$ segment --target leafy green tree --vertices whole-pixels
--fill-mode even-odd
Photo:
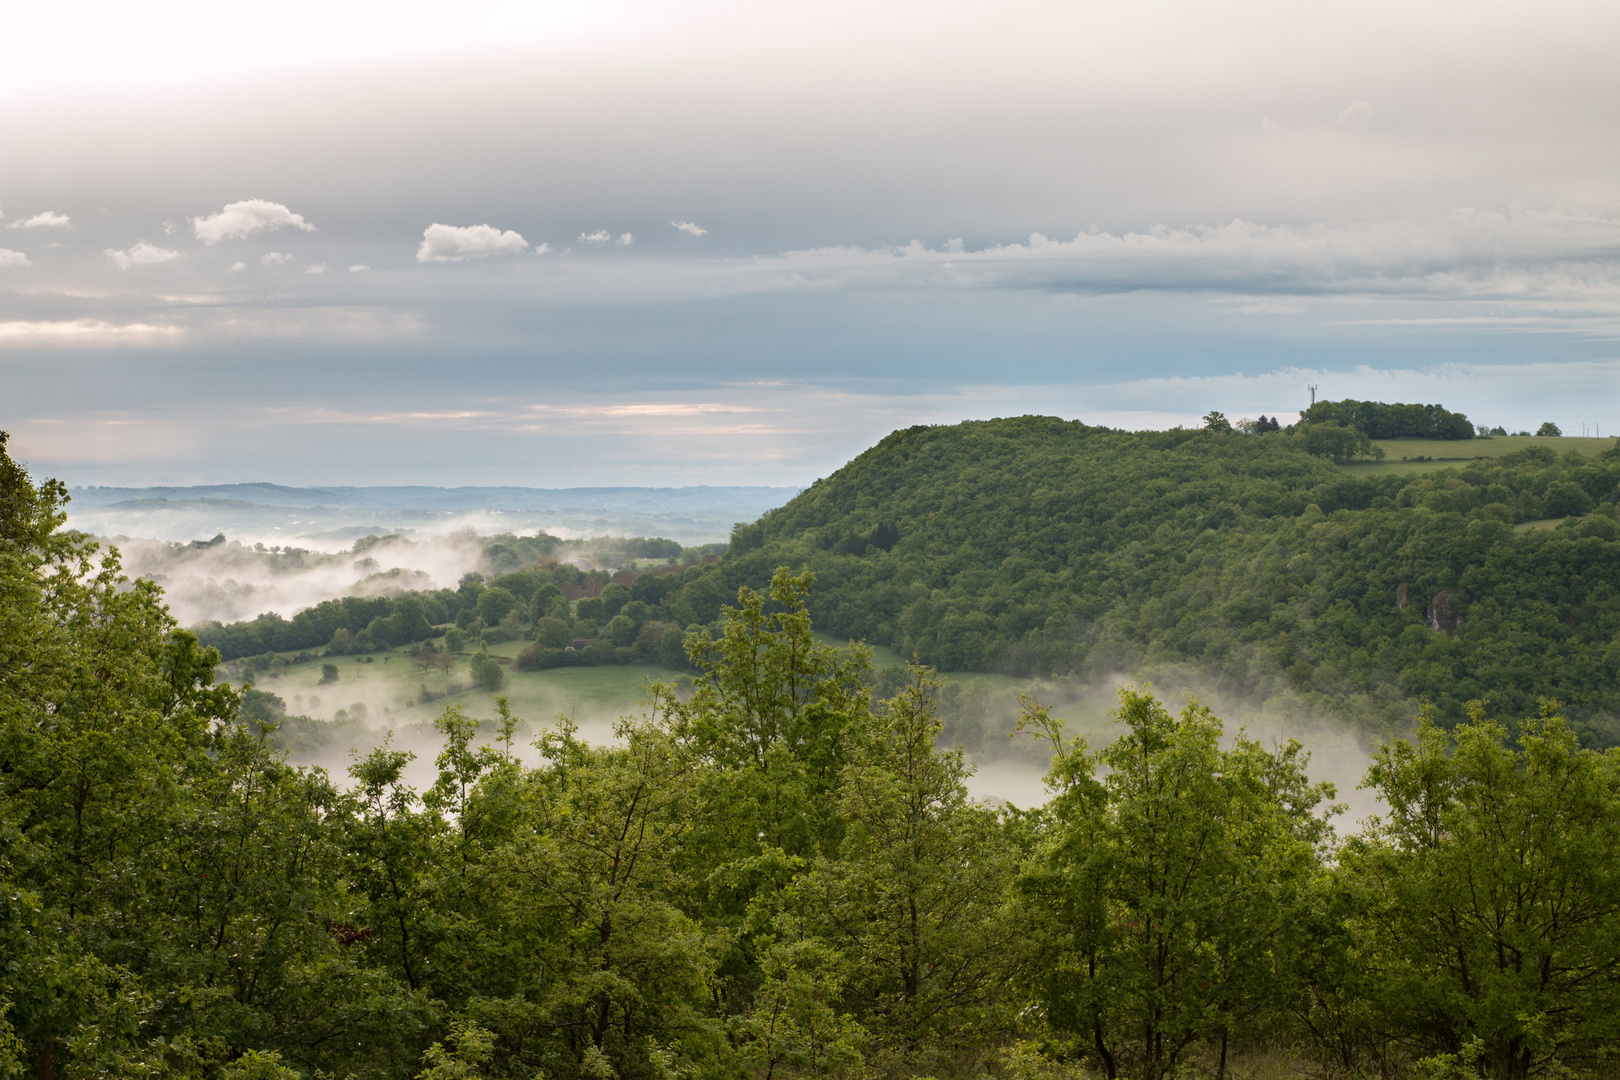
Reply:
[[[1578,516],[1589,512],[1596,507],[1595,500],[1577,483],[1570,481],[1553,481],[1547,485],[1542,512],[1547,517],[1555,517]]]
[[[1309,453],[1327,457],[1339,464],[1344,464],[1358,457],[1383,458],[1384,450],[1374,445],[1365,432],[1331,422],[1306,424],[1302,430],[1306,448]]]
[[[321,773],[288,769],[266,737],[275,696],[253,699],[266,724],[257,732],[238,722],[240,696],[210,683],[218,655],[172,625],[153,585],[120,577],[116,550],[103,555],[82,535],[59,532],[64,493],[54,481],[35,487],[6,454],[0,437],[0,838],[0,1016],[0,1061],[23,1075],[283,1075],[290,1066],[350,1069],[359,1010],[390,1011],[386,986],[373,994],[329,928],[347,912],[338,848],[330,828],[338,799]]]
[[[1233,429],[1230,421],[1220,411],[1212,411],[1203,417],[1204,429],[1216,432],[1229,432]]]
[[[570,640],[571,630],[567,622],[561,619],[550,617],[543,617],[536,622],[534,630],[534,640],[541,645],[551,648],[559,648],[565,646]]]
[[[414,991],[422,988],[428,977],[424,964],[436,917],[429,902],[433,839],[442,826],[432,816],[418,810],[419,798],[403,779],[404,768],[415,758],[411,752],[392,749],[387,740],[348,770],[355,781],[347,817],[350,872],[370,906],[364,923],[368,929],[367,950],[395,973]]]
[[[1558,437],[1562,436],[1562,432],[1559,426],[1552,422],[1548,421],[1541,424],[1535,433],[1539,437]]]
[[[971,772],[960,749],[939,750],[938,684],[925,669],[913,669],[902,693],[884,703],[854,742],[838,791],[837,808],[847,830],[836,856],[822,856],[804,886],[810,905],[827,927],[825,938],[846,954],[846,992],[868,1034],[866,1062],[888,1075],[911,1076],[951,1070],[1013,1030],[1016,1008],[1011,983],[1027,960],[1025,927],[1014,917],[1007,903],[1023,852],[1016,833],[997,812],[973,802],[965,785]]]
[[[777,918],[761,961],[762,984],[752,997],[749,1010],[730,1019],[728,1034],[740,1060],[756,1075],[769,1079],[782,1067],[818,1075],[858,1074],[865,1061],[860,1048],[868,1041],[867,1032],[842,1005],[849,968],[846,959],[829,941],[803,930],[800,921],[785,914]]]
[[[1360,953],[1376,975],[1369,987],[1390,1031],[1424,1055],[1466,1053],[1463,1065],[1500,1077],[1525,1077],[1620,1038],[1620,753],[1587,751],[1549,703],[1512,741],[1503,727],[1478,717],[1447,734],[1425,713],[1414,738],[1385,744],[1376,755],[1367,779],[1390,808],[1387,815],[1346,845],[1343,868],[1364,901],[1353,922],[1365,940]]]
[[[610,583],[603,588],[601,596],[603,602],[605,615],[609,618],[617,616],[632,597],[629,587],[618,583]]]
[[[476,611],[486,626],[497,626],[517,605],[518,601],[509,589],[498,586],[493,586],[480,591],[476,603]]]
[[[614,615],[603,631],[614,646],[623,648],[631,645],[635,640],[637,629],[635,622],[625,615]]]
[[[500,956],[518,972],[545,973],[544,980],[513,979],[501,1000],[483,1005],[477,1020],[501,1037],[531,1068],[544,1063],[548,1075],[571,1078],[614,1076],[653,1080],[713,1056],[722,1032],[709,1010],[714,948],[710,938],[676,903],[691,888],[679,855],[702,808],[692,757],[657,725],[622,722],[616,729],[620,744],[591,748],[566,723],[542,735],[537,744],[549,767],[526,773],[517,794],[516,823],[493,857],[499,884],[484,909],[502,938]]]
[[[1149,692],[1124,688],[1116,714],[1125,730],[1109,747],[1093,754],[1082,743],[1068,744],[1047,711],[1029,704],[1024,725],[1051,738],[1057,751],[1047,783],[1053,794],[1044,842],[1024,884],[1047,938],[1047,953],[1034,987],[1054,1028],[1088,1045],[1105,1074],[1158,1078],[1174,1074],[1200,1040],[1218,1043],[1223,1071],[1227,1042],[1247,1020],[1281,1003],[1285,989],[1276,961],[1290,951],[1289,935],[1307,904],[1331,830],[1316,812],[1332,788],[1309,783],[1297,743],[1270,752],[1240,734],[1231,750],[1221,750],[1222,724],[1196,702],[1172,717]]]
[[[427,1068],[417,1074],[417,1080],[470,1080],[491,1075],[491,1066],[495,1048],[495,1040],[492,1033],[471,1022],[461,1021],[453,1024],[448,1041],[451,1045],[448,1050],[443,1042],[435,1042],[424,1054],[423,1060]]]
[[[674,729],[714,767],[716,790],[707,793],[711,805],[724,810],[715,823],[725,834],[712,837],[723,849],[742,854],[777,848],[794,855],[809,855],[836,845],[841,832],[828,810],[848,756],[849,728],[869,716],[870,700],[865,680],[870,654],[865,649],[839,650],[815,643],[806,598],[815,577],[780,567],[772,575],[769,597],[743,587],[738,593],[738,608],[725,608],[720,638],[703,628],[686,635],[686,650],[701,673],[687,702],[668,694],[660,702]]]
[[[487,691],[494,692],[501,689],[505,681],[504,670],[495,659],[484,652],[479,652],[473,656],[469,662],[469,673],[475,685]]]

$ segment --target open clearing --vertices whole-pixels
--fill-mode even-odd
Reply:
[[[1467,440],[1406,439],[1374,440],[1374,445],[1383,449],[1386,457],[1380,462],[1356,462],[1343,467],[1350,471],[1368,475],[1421,473],[1457,467],[1469,461],[1496,458],[1533,446],[1544,446],[1561,455],[1572,451],[1587,456],[1595,456],[1620,444],[1620,438],[1553,437],[1531,436],[1494,436]]]

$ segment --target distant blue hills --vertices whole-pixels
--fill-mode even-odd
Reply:
[[[333,542],[371,532],[414,532],[462,515],[498,515],[499,521],[483,523],[479,531],[530,531],[544,527],[574,535],[657,535],[692,545],[726,539],[734,522],[749,522],[794,497],[801,489],[792,487],[734,486],[533,488],[506,486],[374,486],[292,487],[267,482],[186,486],[130,487],[91,486],[71,488],[70,526],[101,535],[123,535],[186,541],[223,532],[235,538],[284,542],[301,539]]]
[[[148,502],[191,503],[210,501],[273,507],[472,511],[487,510],[519,511],[564,508],[616,511],[685,510],[742,505],[772,508],[786,502],[802,489],[793,487],[729,486],[532,488],[507,486],[481,487],[377,486],[292,487],[269,482],[175,487],[77,487],[70,490],[74,502],[82,506],[107,506]]]

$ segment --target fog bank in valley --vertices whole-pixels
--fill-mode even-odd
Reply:
[[[573,542],[606,535],[663,537],[689,547],[725,540],[735,522],[752,520],[790,498],[797,489],[764,487],[590,488],[561,489],[469,487],[295,488],[266,483],[175,488],[75,488],[69,506],[69,527],[93,534],[120,549],[126,572],[161,584],[172,612],[183,626],[205,621],[233,622],[272,612],[288,618],[304,608],[336,597],[452,587],[468,572],[493,573],[512,568],[489,564],[480,537],[543,532]],[[560,550],[557,557],[589,567],[601,555],[585,544]],[[384,539],[358,551],[355,542],[378,536]]]

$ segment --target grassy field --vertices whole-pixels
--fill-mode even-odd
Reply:
[[[392,731],[396,746],[413,751],[418,759],[407,769],[406,780],[419,789],[433,783],[433,760],[439,741],[430,724],[447,706],[460,705],[469,716],[486,720],[495,717],[493,693],[471,688],[422,701],[423,687],[435,696],[456,685],[471,686],[467,655],[459,656],[450,671],[424,671],[412,662],[407,648],[373,652],[369,657],[343,657],[295,663],[260,674],[253,685],[283,698],[290,714],[329,720],[359,716],[370,733],[355,746],[333,746],[291,755],[298,764],[321,764],[338,777],[347,769],[351,750],[366,751]],[[521,671],[508,663],[503,693],[509,698],[514,714],[527,722],[521,735],[522,757],[533,762],[536,754],[527,748],[537,732],[561,716],[570,719],[589,742],[611,741],[615,720],[644,713],[648,683],[677,681],[679,673],[655,666],[625,665]],[[1025,756],[985,761],[970,787],[976,795],[996,797],[1027,806],[1040,800],[1042,766]],[[996,715],[1011,727],[1018,693],[1031,690],[1039,694],[1044,686],[1019,677],[948,672],[944,678],[991,691]],[[1074,730],[1095,739],[1108,725],[1100,705],[1069,700],[1064,714],[1076,724]],[[872,649],[877,670],[903,663],[898,653],[882,646]],[[490,646],[490,655],[511,660],[528,643],[516,641]],[[322,683],[322,666],[334,662],[340,675],[335,681]],[[817,641],[838,647],[848,643],[831,635],[817,633]]]
[[[358,703],[370,725],[401,728],[432,721],[448,705],[461,704],[473,716],[493,715],[492,693],[472,688],[422,702],[422,689],[436,696],[454,685],[471,686],[467,655],[459,656],[449,672],[422,670],[411,661],[407,647],[356,657],[342,657],[288,665],[257,676],[255,686],[283,697],[291,713],[331,721],[339,710],[351,714]],[[508,664],[504,689],[515,713],[533,722],[548,722],[560,715],[572,717],[580,726],[605,729],[618,717],[639,713],[649,682],[675,682],[679,673],[658,666],[624,665],[521,671]],[[894,649],[873,647],[873,664],[878,669],[904,663]],[[492,645],[488,651],[497,658],[512,660],[528,642],[514,641]],[[1028,680],[963,673],[962,678],[988,678],[999,688],[1021,686]],[[335,662],[340,674],[335,682],[322,684],[322,665]],[[817,641],[840,647],[848,642],[819,632]]]
[[[1563,524],[1566,518],[1552,518],[1550,519],[1540,519],[1518,523],[1513,526],[1514,531],[1522,533],[1532,531],[1553,529]]]
[[[1573,451],[1586,456],[1594,456],[1620,444],[1620,438],[1602,438],[1516,436],[1496,436],[1469,440],[1394,439],[1374,441],[1374,445],[1384,449],[1385,457],[1381,462],[1357,462],[1343,467],[1350,471],[1370,475],[1394,473],[1407,474],[1453,468],[1466,461],[1500,457],[1531,446],[1546,446],[1559,455]]]
[[[285,699],[290,713],[330,720],[341,710],[350,715],[361,705],[368,725],[402,728],[431,722],[446,706],[461,704],[471,716],[493,716],[493,694],[479,689],[468,689],[424,702],[420,696],[424,686],[434,696],[455,685],[471,686],[467,656],[460,656],[450,670],[426,672],[411,662],[407,648],[375,652],[369,657],[341,657],[334,660],[341,675],[334,683],[321,683],[323,660],[291,665],[260,675],[255,684]],[[659,667],[632,665],[572,668],[520,672],[508,664],[505,692],[516,714],[534,723],[547,723],[560,715],[570,717],[583,728],[605,733],[616,718],[639,712],[646,682],[675,679],[675,673]],[[492,656],[511,660],[526,642],[506,642],[489,647]]]

